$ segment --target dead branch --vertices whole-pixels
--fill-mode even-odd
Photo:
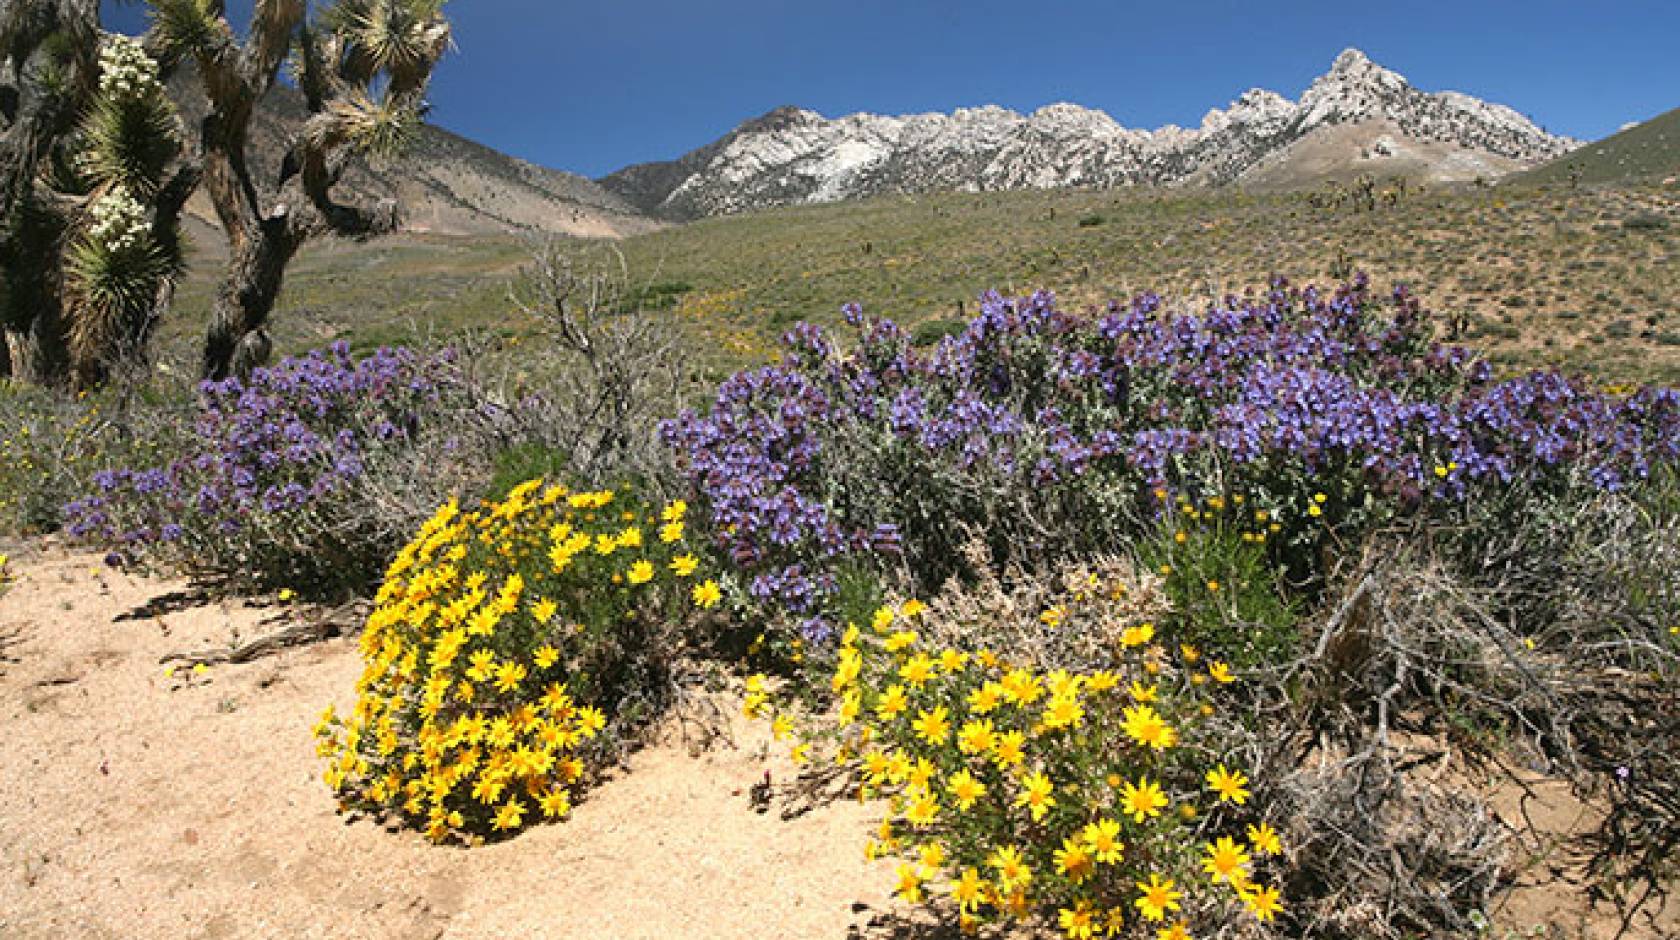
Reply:
[[[367,618],[368,602],[357,600],[323,611],[305,613],[290,625],[247,642],[226,649],[174,652],[161,657],[159,663],[180,663],[188,666],[244,663],[291,648],[326,639],[357,633]],[[287,614],[269,621],[287,619]]]

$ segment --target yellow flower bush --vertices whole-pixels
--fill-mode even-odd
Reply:
[[[598,736],[616,726],[634,724],[670,682],[665,674],[678,632],[694,611],[718,604],[722,593],[686,542],[686,506],[678,501],[653,512],[610,492],[574,492],[534,479],[515,488],[505,500],[465,513],[453,501],[439,510],[392,562],[360,641],[366,664],[353,714],[342,719],[329,707],[316,727],[320,753],[329,761],[323,777],[347,806],[395,814],[437,841],[515,831],[539,818],[562,818],[602,750]]]
[[[866,851],[898,858],[896,895],[911,903],[938,903],[954,908],[965,929],[1010,919],[1048,923],[1073,940],[1118,936],[1190,937],[1194,919],[1217,923],[1242,911],[1267,923],[1281,910],[1280,891],[1261,880],[1266,860],[1283,852],[1278,835],[1265,821],[1250,818],[1248,777],[1222,758],[1210,720],[1219,709],[1218,690],[1234,679],[1229,667],[1187,647],[1170,650],[1157,641],[1152,624],[1115,635],[1106,662],[1085,672],[1027,667],[989,649],[935,648],[923,638],[949,632],[927,621],[926,607],[914,601],[877,611],[869,627],[846,629],[829,685],[838,698],[832,726],[819,736],[835,741],[837,761],[854,766],[861,779],[860,797],[885,796],[889,813]],[[1115,594],[1095,590],[1072,595],[1040,620],[1054,630],[1074,628]],[[762,676],[748,681],[747,712],[762,718],[775,710]]]

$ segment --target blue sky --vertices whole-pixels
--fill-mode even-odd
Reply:
[[[1056,0],[939,2],[748,0],[573,3],[556,0],[453,0],[448,7],[459,48],[440,67],[431,92],[434,123],[532,162],[597,176],[631,163],[674,157],[719,137],[741,121],[787,103],[825,113],[942,111],[991,103],[1025,111],[1062,100],[1102,109],[1127,126],[1196,125],[1204,112],[1257,85],[1295,98],[1345,47],[1355,46],[1425,90],[1453,89],[1509,105],[1555,132],[1592,139],[1680,105],[1680,2],[1419,0],[1405,2],[1184,0],[1150,3]],[[107,25],[132,32],[144,27],[143,6],[107,4]],[[231,10],[248,10],[250,0],[229,0]]]

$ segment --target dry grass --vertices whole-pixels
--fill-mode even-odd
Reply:
[[[1113,190],[1070,190],[890,197],[705,220],[621,242],[635,284],[687,343],[689,376],[702,381],[773,354],[775,338],[796,320],[837,324],[840,304],[855,300],[906,325],[938,324],[972,315],[980,291],[1054,289],[1071,308],[1155,289],[1187,305],[1259,286],[1273,273],[1325,284],[1354,269],[1366,270],[1379,285],[1407,282],[1439,316],[1442,335],[1485,348],[1508,368],[1555,364],[1614,380],[1680,381],[1680,314],[1670,301],[1680,290],[1680,191],[1657,183],[1614,186],[1416,190],[1371,212],[1315,205],[1311,194]],[[309,247],[293,266],[274,318],[278,352],[294,352],[343,338],[359,348],[476,328],[496,333],[517,357],[517,342],[542,328],[506,303],[506,285],[528,256],[524,238],[407,235],[366,245],[326,244]],[[200,339],[216,265],[199,259],[164,332],[166,345],[189,352]]]

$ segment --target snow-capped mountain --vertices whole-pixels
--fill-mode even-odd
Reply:
[[[1426,93],[1350,48],[1295,101],[1263,89],[1248,90],[1227,108],[1210,110],[1197,128],[1128,129],[1101,111],[1062,102],[1025,115],[994,106],[906,116],[855,114],[830,120],[812,111],[785,106],[744,124],[724,138],[674,161],[631,166],[599,180],[602,185],[645,211],[670,218],[691,218],[789,204],[835,201],[884,193],[1086,186],[1219,184],[1242,181],[1276,186],[1343,173],[1404,173],[1445,180],[1496,176],[1550,159],[1572,148],[1577,142],[1550,134],[1512,109],[1455,92]]]

